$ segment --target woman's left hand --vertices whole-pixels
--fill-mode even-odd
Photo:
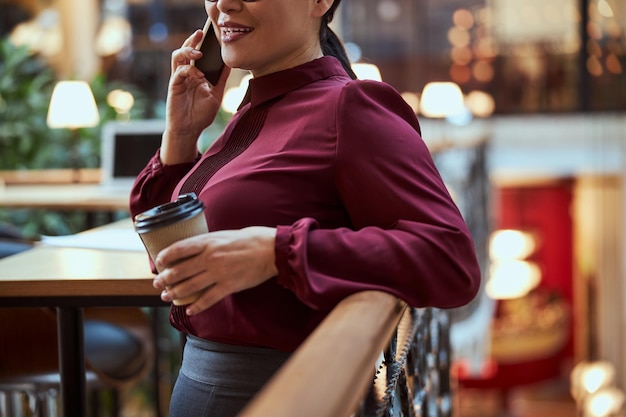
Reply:
[[[254,226],[242,229],[211,232],[182,240],[171,245],[159,253],[156,259],[157,268],[161,271],[155,278],[154,287],[162,290],[161,299],[167,302],[184,298],[201,291],[201,297],[187,307],[187,314],[194,315],[210,307],[228,295],[257,286],[277,274],[274,248],[276,229],[267,227]]]

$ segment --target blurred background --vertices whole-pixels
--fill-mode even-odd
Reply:
[[[474,236],[483,267],[483,290],[469,306],[453,311],[452,339],[456,414],[460,416],[526,416],[623,415],[626,374],[625,338],[626,250],[625,194],[626,160],[626,1],[618,0],[343,0],[335,25],[361,78],[380,79],[396,88],[417,113],[425,139]],[[205,24],[203,1],[195,0],[0,0],[0,182],[9,185],[19,172],[76,168],[76,162],[97,174],[102,164],[101,143],[104,125],[162,120],[171,54],[191,32]],[[111,216],[90,217],[81,212],[0,208],[0,223],[11,225],[25,238],[36,240],[39,236],[71,234],[111,220]],[[85,81],[93,93],[98,120],[61,130],[47,121],[53,90],[59,81]],[[202,147],[217,137],[241,98],[247,74],[235,70],[229,80],[229,91],[217,122],[203,134]],[[127,412],[140,416],[142,405]],[[113,214],[117,219],[129,215],[122,210]]]

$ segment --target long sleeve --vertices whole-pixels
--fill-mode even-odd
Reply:
[[[459,211],[452,200],[435,167],[428,150],[420,136],[418,123],[412,111],[392,88],[376,82],[356,82],[344,88],[337,106],[337,143],[335,173],[336,186],[352,223],[350,228],[322,229],[313,218],[304,218],[289,226],[278,226],[276,252],[279,275],[278,282],[293,291],[303,303],[317,309],[331,307],[344,297],[358,291],[372,289],[387,291],[415,306],[455,307],[469,302],[475,295],[480,283],[480,272],[472,239]]]
[[[130,194],[130,212],[133,217],[137,214],[152,208],[158,205],[172,201],[172,194],[179,182],[189,171],[195,163],[171,165],[163,165],[160,160],[158,151],[138,175],[135,181]]]

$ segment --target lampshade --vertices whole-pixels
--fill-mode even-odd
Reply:
[[[424,116],[434,118],[445,118],[459,114],[464,111],[464,99],[463,94],[459,86],[452,82],[433,82],[427,84],[424,88],[421,96],[420,107],[421,112]]]
[[[99,115],[95,100],[89,85],[83,81],[60,81],[54,88],[47,116],[47,123],[50,128],[66,128],[73,129],[96,126],[99,122]]]

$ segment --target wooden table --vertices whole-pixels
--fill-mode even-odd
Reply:
[[[165,306],[159,296],[160,291],[152,287],[153,275],[149,268],[146,251],[139,251],[38,245],[33,249],[0,260],[0,307],[22,306],[33,307],[55,307],[57,311],[57,326],[59,345],[59,359],[61,382],[62,412],[65,417],[86,416],[86,389],[84,355],[83,307],[100,306]],[[80,234],[87,237],[89,233],[118,230],[127,236],[133,230],[130,218],[107,226]]]
[[[25,184],[13,185],[9,184],[0,186],[0,207],[11,208],[35,208],[57,210],[79,210],[92,211],[103,210],[107,211],[128,210],[130,187],[118,186],[110,186],[98,184]]]

